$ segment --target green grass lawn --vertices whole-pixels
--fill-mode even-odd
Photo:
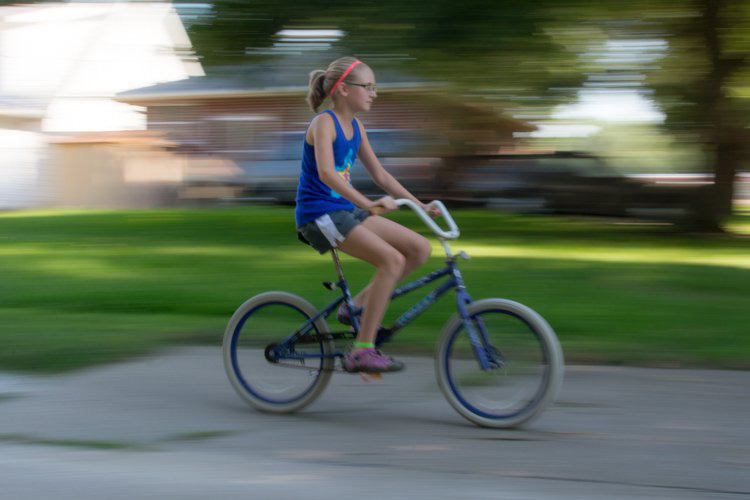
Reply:
[[[280,207],[247,207],[220,209],[113,212],[8,213],[0,216],[0,341],[0,369],[57,372],[125,358],[177,343],[206,342],[219,346],[225,324],[234,309],[248,297],[273,288],[300,294],[320,307],[335,297],[320,284],[335,277],[329,257],[320,255],[295,240],[292,209]],[[590,221],[512,216],[490,212],[456,211],[454,215],[462,230],[462,238],[453,244],[454,250],[466,250],[473,259],[461,263],[470,292],[475,298],[502,297],[518,300],[542,313],[559,335],[568,361],[683,366],[750,367],[749,303],[750,278],[750,211],[740,211],[729,225],[736,235],[700,237],[676,234],[670,227],[618,224]],[[449,295],[399,335],[392,349],[431,350],[442,325],[454,309]],[[365,285],[373,273],[366,265],[347,258],[343,265],[354,288]],[[394,301],[389,318],[408,307],[417,294]],[[436,241],[428,270],[440,268],[442,250]],[[411,227],[419,228],[422,222],[406,212],[393,216]]]

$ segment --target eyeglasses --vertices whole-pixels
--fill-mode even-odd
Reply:
[[[371,92],[376,92],[377,88],[376,84],[372,83],[365,84],[349,82],[346,82],[347,84],[361,87],[365,89],[366,91]]]

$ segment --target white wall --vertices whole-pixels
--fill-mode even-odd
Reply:
[[[51,193],[49,176],[47,174],[47,166],[46,157],[47,145],[42,135],[32,131],[13,130],[0,128],[0,210],[24,208],[36,206],[47,201]]]
[[[189,39],[174,8],[169,3],[67,3],[63,4],[46,4],[0,9],[0,94],[33,96],[52,99],[41,128],[46,132],[100,131],[145,129],[145,118],[139,108],[111,101],[111,97],[118,92],[204,74],[197,61],[185,61],[175,54],[174,49],[182,51],[190,48]]]
[[[0,101],[5,105],[0,111],[0,209],[25,208],[45,204],[53,191],[54,165],[48,165],[48,149],[45,134],[64,132],[90,132],[147,129],[142,108],[112,101],[112,97],[118,92],[205,74],[197,60],[186,60],[175,53],[175,49],[183,54],[189,52],[191,44],[177,13],[170,3],[111,3],[55,3],[0,7]],[[3,110],[26,106],[28,102],[42,103],[32,107],[40,116],[33,130],[12,125],[17,111]]]

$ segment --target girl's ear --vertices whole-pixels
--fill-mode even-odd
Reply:
[[[341,94],[343,96],[347,96],[349,92],[349,88],[345,82],[341,82],[338,87],[336,91],[336,92]]]

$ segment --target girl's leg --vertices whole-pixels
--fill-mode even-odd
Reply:
[[[391,220],[378,216],[369,216],[362,224],[400,252],[405,257],[405,263],[403,271],[396,282],[398,283],[416,269],[424,264],[430,256],[431,248],[429,241],[419,234]],[[367,297],[371,287],[372,283],[354,297],[354,301],[357,306],[363,306],[367,301]]]
[[[369,286],[366,300],[363,304],[365,308],[363,313],[360,331],[355,341],[365,343],[374,343],[377,330],[382,321],[393,290],[404,272],[406,260],[403,254],[364,224],[360,224],[350,231],[345,240],[337,246],[341,251],[372,264],[376,269],[376,274]]]

